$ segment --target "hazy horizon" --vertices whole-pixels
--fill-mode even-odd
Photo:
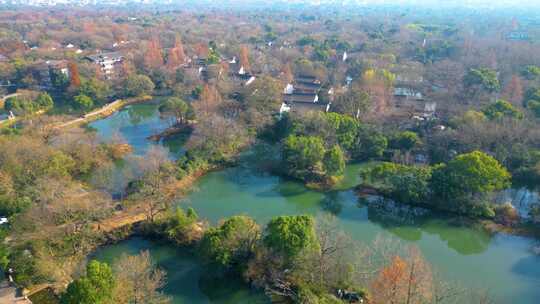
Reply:
[[[184,5],[197,4],[208,5],[214,7],[228,7],[242,5],[256,6],[260,5],[265,6],[276,6],[274,7],[303,5],[314,6],[332,5],[341,6],[368,6],[372,5],[381,6],[404,6],[408,7],[413,6],[433,8],[481,8],[485,9],[508,8],[518,9],[533,8],[540,8],[540,1],[512,0],[0,0],[0,4],[11,4],[13,5],[30,3],[39,5],[70,4],[96,5],[119,4],[147,4]]]

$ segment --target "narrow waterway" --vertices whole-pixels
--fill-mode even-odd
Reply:
[[[208,174],[199,180],[193,193],[178,203],[182,206],[192,206],[200,216],[214,223],[225,217],[245,213],[263,224],[273,216],[288,214],[310,214],[317,216],[326,213],[334,214],[342,228],[359,242],[367,243],[380,236],[416,244],[426,257],[442,275],[445,279],[458,281],[461,285],[470,288],[487,290],[497,303],[513,303],[534,304],[540,302],[540,257],[533,254],[532,249],[538,243],[533,239],[502,234],[491,235],[478,227],[470,227],[457,219],[434,215],[421,216],[405,212],[392,213],[384,212],[360,203],[356,195],[349,189],[358,182],[358,171],[362,165],[348,165],[346,177],[338,191],[323,193],[307,189],[302,184],[263,172],[256,164],[261,157],[247,155],[240,166]],[[239,282],[208,283],[201,274],[202,268],[192,256],[172,247],[140,239],[132,239],[101,249],[97,254],[98,258],[110,261],[124,253],[135,253],[148,248],[158,264],[168,272],[168,283],[164,291],[174,298],[175,303],[259,303],[261,295],[253,294]],[[159,118],[156,105],[150,104],[131,105],[112,116],[91,124],[104,139],[118,133],[129,143],[134,146],[135,152],[141,154],[152,144],[145,138],[166,128],[167,121]],[[176,156],[182,152],[182,138],[159,144]]]

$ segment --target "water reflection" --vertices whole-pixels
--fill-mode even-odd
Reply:
[[[261,303],[268,303],[263,293],[251,291],[248,287],[239,280],[227,279],[218,279],[203,275],[206,273],[215,273],[215,271],[206,269],[201,265],[197,258],[186,250],[179,249],[172,246],[139,238],[134,238],[99,250],[91,257],[105,262],[112,263],[123,254],[135,255],[145,250],[149,250],[151,257],[158,267],[167,272],[167,284],[162,291],[173,298],[172,304],[215,304],[252,303],[256,304]]]
[[[403,240],[410,241],[420,241],[425,233],[438,236],[440,240],[445,242],[447,246],[462,255],[480,254],[484,252],[488,249],[492,236],[486,231],[468,220],[463,220],[457,217],[445,216],[433,212],[425,211],[420,211],[416,208],[404,205],[395,204],[387,201],[392,207],[388,209],[381,208],[379,204],[368,204],[368,216],[370,221],[377,223],[387,231]]]
[[[354,239],[368,244],[378,235],[395,236],[399,239],[417,244],[429,260],[449,278],[473,288],[489,288],[497,300],[521,303],[536,303],[540,293],[540,260],[530,252],[531,240],[502,234],[492,235],[468,222],[431,213],[426,214],[402,210],[396,214],[359,201],[357,195],[350,189],[359,182],[358,170],[364,165],[348,165],[344,180],[338,185],[338,191],[324,193],[310,190],[298,182],[269,174],[267,169],[274,167],[280,155],[275,146],[259,145],[243,154],[239,167],[211,173],[203,177],[196,185],[197,189],[179,204],[194,207],[200,216],[215,224],[221,219],[232,215],[245,214],[254,218],[262,225],[275,216],[281,215],[333,213],[337,217],[340,225]],[[184,253],[172,248],[164,249],[159,245],[140,241],[112,248],[117,257],[123,249],[135,254],[142,248],[150,248],[153,256],[169,272],[169,283],[164,291],[174,297],[174,303],[259,303],[257,297],[253,297],[248,289],[226,285],[222,288],[214,282],[200,279],[201,273],[206,271]],[[91,124],[105,138],[110,138],[117,129],[127,141],[134,146],[136,154],[142,155],[152,144],[146,137],[166,128],[169,123],[159,118],[156,105],[140,105],[132,105],[131,113],[122,111],[106,119]],[[183,152],[181,147],[187,136],[161,142],[173,155]]]

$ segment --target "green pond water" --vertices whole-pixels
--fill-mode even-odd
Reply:
[[[348,165],[346,176],[336,191],[323,193],[307,189],[300,183],[266,173],[257,166],[262,157],[255,151],[245,156],[240,166],[208,174],[199,180],[193,193],[178,203],[183,207],[192,206],[200,216],[214,223],[225,217],[245,213],[263,224],[275,215],[294,214],[311,214],[316,216],[329,212],[336,216],[341,227],[355,239],[361,242],[368,243],[378,236],[394,238],[403,242],[416,244],[426,257],[442,275],[445,279],[458,281],[461,285],[469,288],[487,290],[497,303],[540,303],[540,256],[532,254],[532,248],[539,243],[533,239],[503,234],[491,235],[481,229],[464,225],[457,219],[434,215],[425,216],[405,215],[391,216],[361,203],[350,188],[358,183],[358,171],[363,164]],[[124,253],[135,253],[148,249],[159,266],[168,272],[168,284],[163,291],[174,298],[174,303],[264,303],[264,298],[261,294],[253,293],[240,283],[233,280],[213,282],[204,277],[204,270],[193,256],[174,247],[136,238],[100,249],[96,254],[97,258],[110,261]],[[105,139],[118,132],[135,147],[135,153],[144,153],[151,144],[146,137],[167,127],[168,121],[159,118],[156,104],[140,104],[131,106],[110,117],[90,124]],[[163,143],[156,143],[168,149],[174,157],[182,153],[182,137]]]

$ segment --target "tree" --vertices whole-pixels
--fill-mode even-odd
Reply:
[[[484,108],[483,112],[487,118],[493,120],[500,119],[504,117],[516,118],[519,119],[523,118],[523,114],[518,110],[510,103],[504,100],[499,99],[495,102],[490,104]]]
[[[146,95],[151,94],[154,89],[154,84],[148,76],[144,75],[134,75],[132,76],[128,76],[125,83],[124,90],[124,94],[127,96],[134,97]]]
[[[405,131],[397,134],[390,140],[390,145],[392,148],[406,151],[410,151],[421,143],[421,141],[417,134],[417,133],[409,131]]]
[[[348,115],[341,115],[337,113],[328,113],[324,115],[326,120],[334,131],[335,136],[337,137],[337,141],[341,147],[345,150],[350,151],[353,146],[357,136],[359,127],[359,123],[355,119]]]
[[[47,111],[53,107],[54,103],[51,97],[48,93],[41,93],[34,99],[30,96],[25,95],[12,97],[7,99],[4,104],[4,109],[7,111],[12,111],[19,115],[31,114],[41,110]]]
[[[200,113],[205,115],[209,115],[217,112],[218,108],[222,101],[222,97],[214,85],[205,84],[200,95],[199,100],[194,106],[197,111],[197,115]]]
[[[116,283],[116,287],[113,293],[113,303],[124,304],[166,304],[171,303],[171,299],[163,294],[160,290],[164,287],[166,279],[166,274],[163,270],[157,269],[152,260],[148,251],[142,251],[139,255],[131,256],[124,254],[114,263],[114,275]]]
[[[163,64],[162,50],[161,45],[157,36],[158,35],[154,35],[153,39],[151,39],[148,43],[147,49],[145,54],[144,57],[144,63],[146,68],[149,69],[153,69],[161,67]]]
[[[185,211],[181,208],[177,208],[175,213],[167,220],[166,225],[166,233],[168,238],[172,240],[181,245],[194,243],[193,241],[200,239],[200,235],[203,229],[198,225],[198,216],[192,207]]]
[[[505,88],[503,92],[503,96],[508,100],[514,104],[519,104],[523,99],[523,87],[520,76],[514,75],[513,75],[510,82]]]
[[[245,264],[253,254],[256,244],[260,237],[260,228],[254,220],[246,216],[233,216],[222,223],[219,227],[211,228],[206,232],[201,242],[201,251],[207,261],[218,265],[226,269],[231,269]]]
[[[537,79],[540,75],[540,66],[530,65],[524,68],[521,74],[527,79],[529,80],[533,80]]]
[[[177,56],[177,55],[176,51],[172,48],[170,49],[169,49],[167,57],[167,67],[170,71],[174,71],[180,64],[180,62]]]
[[[323,165],[325,172],[326,176],[339,176],[343,174],[345,167],[345,157],[343,152],[339,145],[336,145],[327,151],[326,152],[323,161]]]
[[[383,69],[366,69],[358,83],[353,84],[359,86],[360,90],[365,92],[368,94],[370,102],[373,106],[373,111],[377,114],[384,113],[387,108],[390,101],[390,95],[396,76],[387,70]]]
[[[175,97],[169,97],[161,106],[160,104],[159,110],[161,114],[174,117],[177,125],[181,125],[187,123],[188,120],[194,118],[194,114],[193,110],[190,105],[183,100],[179,98]]]
[[[240,55],[239,62],[241,67],[243,67],[246,72],[251,70],[251,68],[249,58],[249,50],[247,46],[248,45],[242,45],[240,49]]]
[[[374,184],[386,195],[402,203],[425,204],[428,202],[430,195],[430,188],[431,168],[427,167],[408,166],[394,163],[385,162],[371,168],[361,173],[365,182]]]
[[[263,76],[257,78],[253,83],[246,87],[242,93],[244,102],[248,110],[254,110],[267,117],[274,113],[279,107],[281,103],[282,85],[278,80],[269,76]],[[261,125],[254,121],[253,123],[257,125]]]
[[[53,86],[56,90],[62,91],[66,89],[70,84],[70,77],[61,71],[57,69],[53,69],[49,71],[51,82]]]
[[[207,64],[216,64],[220,62],[221,55],[218,52],[216,43],[214,41],[210,41],[209,44],[208,49]]]
[[[317,178],[323,174],[322,162],[326,151],[322,139],[318,137],[315,137],[291,135],[284,140],[282,156],[288,173],[292,176],[305,180],[312,180]]]
[[[54,102],[52,98],[49,94],[45,92],[46,93],[40,93],[36,99],[35,101],[40,109],[44,110],[48,110],[52,108],[54,106]]]
[[[175,198],[176,192],[173,188],[169,187],[170,183],[175,180],[175,167],[168,157],[167,152],[163,148],[151,147],[144,157],[144,161],[140,164],[142,173],[139,179],[130,183],[128,191],[133,195],[133,198],[140,199],[143,204],[143,208],[146,213],[147,220],[151,223],[155,222],[157,216],[169,209],[170,205]]]
[[[80,94],[74,97],[74,102],[76,107],[85,111],[87,111],[91,109],[94,105],[93,100],[89,97],[85,95]]]
[[[103,304],[108,303],[112,298],[112,293],[115,283],[111,268],[106,263],[102,263],[94,260],[87,264],[86,275],[70,283],[66,291],[61,297],[61,304]]]
[[[70,81],[70,86],[72,89],[76,89],[80,87],[81,83],[81,81],[79,71],[77,66],[75,62],[70,62],[69,61],[68,66]]]
[[[290,260],[296,257],[305,250],[319,250],[319,245],[315,231],[314,220],[311,216],[303,215],[297,216],[282,216],[274,217],[267,225],[263,240],[265,245],[270,249],[279,254],[282,254],[286,259]]]
[[[347,254],[357,249],[350,238],[344,231],[340,230],[338,222],[334,215],[326,214],[316,219],[316,235],[320,246],[320,250],[316,250],[308,253],[299,258],[294,267],[296,273],[300,270],[300,276],[310,282],[311,280],[322,289],[331,289],[337,286],[342,285],[350,280],[353,266],[357,263],[356,256]]]
[[[186,62],[186,57],[182,41],[180,35],[176,35],[175,40],[174,48],[178,61],[182,64]]]
[[[480,151],[472,151],[474,152],[459,155],[445,165],[440,165],[434,169],[431,181],[431,186],[437,196],[444,201],[454,201],[464,199],[471,199],[475,196],[485,194],[494,191],[503,189],[509,185],[510,175],[508,172],[495,158]]]
[[[358,160],[366,160],[374,158],[379,158],[382,156],[388,145],[388,141],[386,137],[380,132],[379,132],[372,127],[366,126],[360,126],[357,137],[354,145],[351,150],[351,154],[353,159]]]
[[[395,256],[389,265],[381,269],[378,275],[371,285],[371,291],[373,299],[375,303],[401,304],[418,304],[429,303],[433,300],[434,292],[433,276],[430,265],[425,260],[418,249],[414,247],[410,247],[406,257]]]
[[[405,298],[406,292],[403,286],[404,280],[407,270],[407,264],[401,257],[395,256],[392,260],[391,264],[383,268],[380,272],[376,280],[372,283],[371,290],[375,303],[387,303],[392,304],[403,303],[403,299]]]
[[[101,104],[106,103],[107,99],[111,92],[111,89],[108,84],[95,78],[92,78],[85,81],[83,81],[79,89],[79,94],[88,96],[95,102]]]
[[[531,100],[527,103],[527,107],[534,113],[537,118],[540,118],[540,101],[535,100]]]
[[[371,105],[370,101],[371,101],[369,94],[363,90],[358,86],[354,85],[350,90],[348,90],[345,94],[339,95],[336,99],[334,103],[333,109],[340,113],[347,114],[358,119],[363,114],[367,113]]]
[[[465,88],[469,89],[480,88],[490,93],[497,92],[500,90],[500,85],[496,71],[485,68],[481,68],[479,69],[470,69],[464,78],[464,84]]]

